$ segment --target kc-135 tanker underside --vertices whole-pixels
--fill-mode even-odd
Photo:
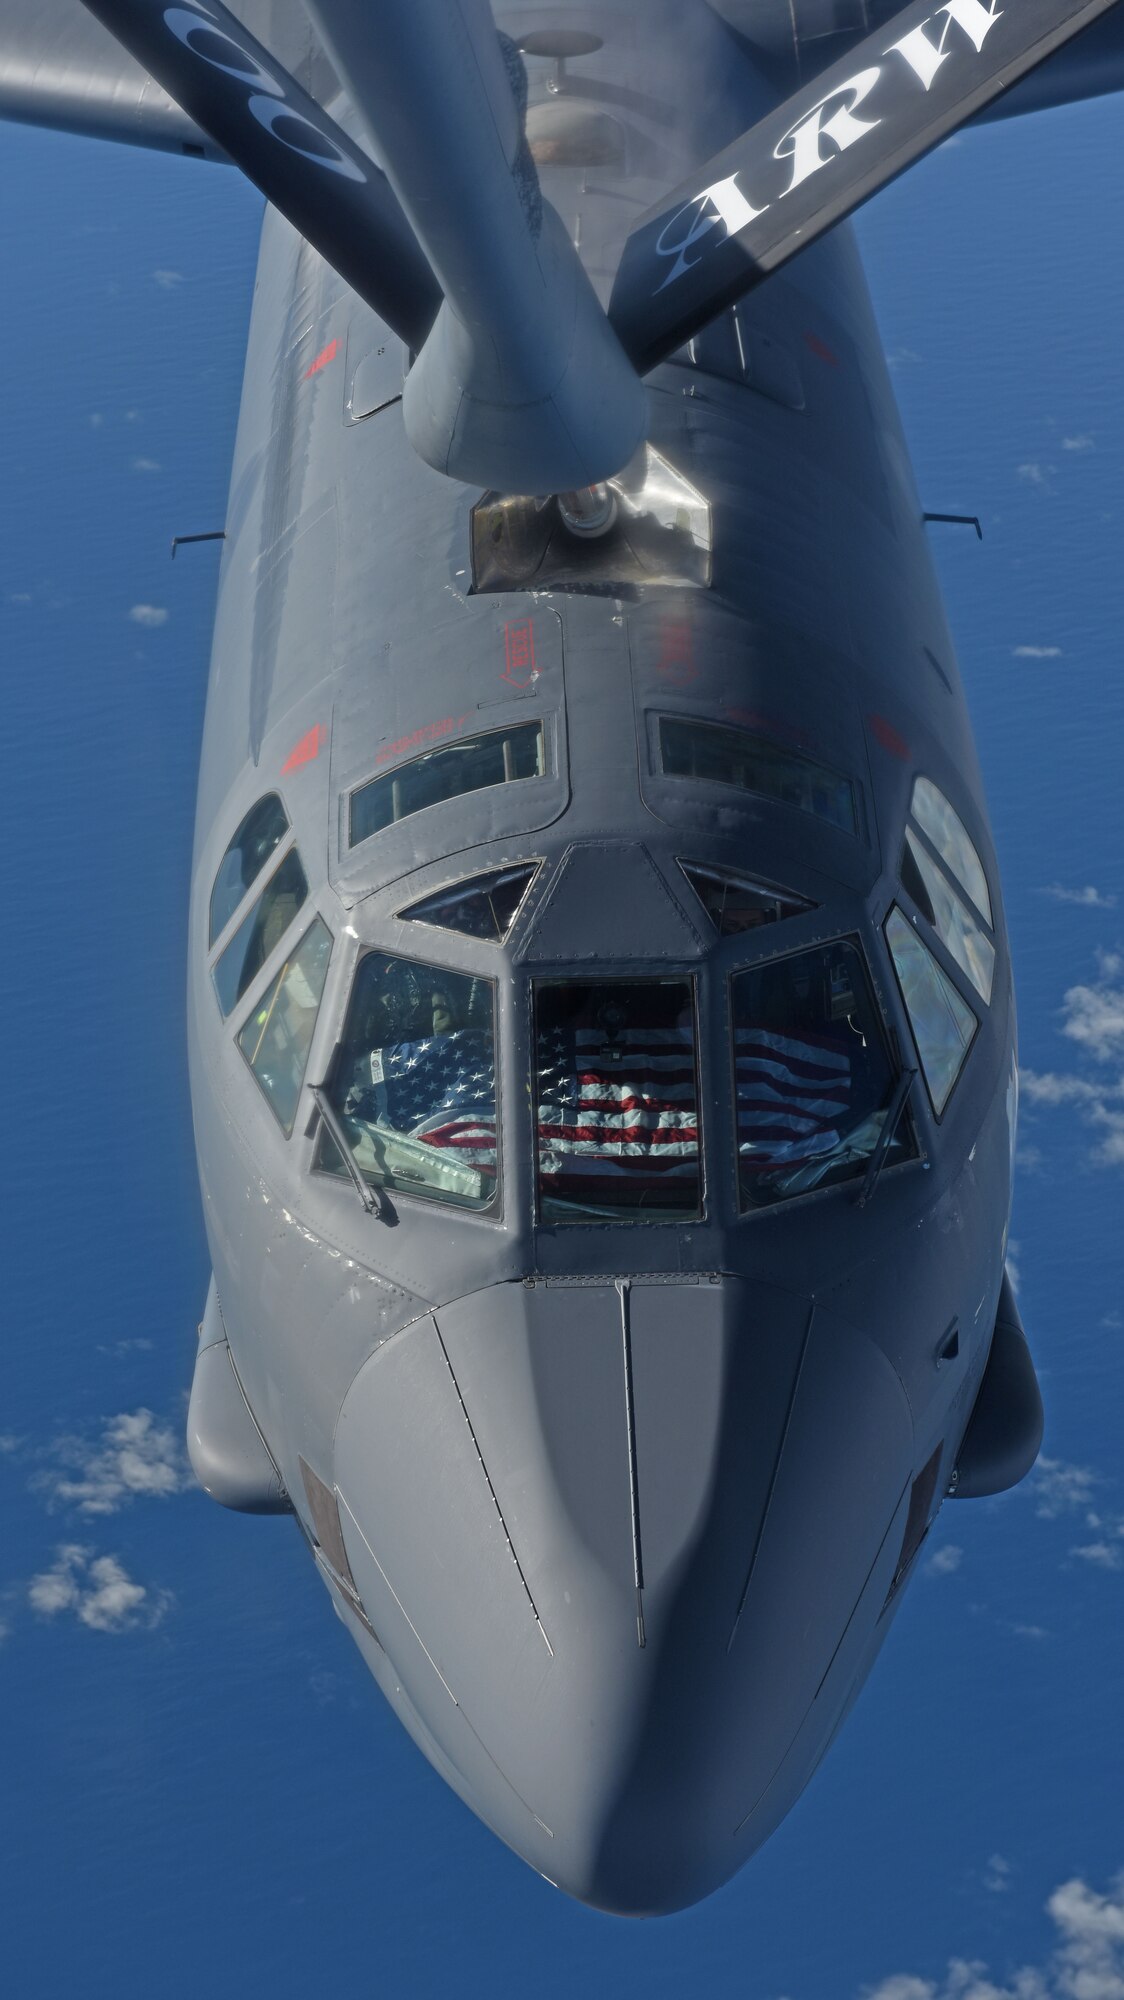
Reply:
[[[628,0],[496,7],[483,0],[246,0],[237,18],[216,0],[0,0],[0,113],[238,164],[268,197],[225,534],[201,769],[189,943],[189,1061],[212,1271],[189,1410],[189,1450],[202,1485],[228,1507],[294,1514],[340,1616],[407,1730],[470,1807],[543,1876],[604,1909],[643,1915],[685,1906],[727,1880],[793,1805],[862,1687],[942,1499],[1003,1491],[1034,1463],[1043,1424],[1037,1385],[1005,1267],[1017,1090],[1013,993],[999,882],[965,702],[848,212],[960,124],[1124,87],[1124,22],[1103,0],[923,0],[904,9],[839,0]]]

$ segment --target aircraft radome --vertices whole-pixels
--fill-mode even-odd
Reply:
[[[1017,1096],[1014,1006],[1000,882],[960,678],[848,214],[959,125],[1124,88],[1124,19],[1103,0],[966,0],[825,10],[811,0],[622,0],[496,8],[477,0],[308,0],[307,9],[201,0],[1,0],[0,113],[237,164],[268,198],[220,569],[189,916],[189,1050],[201,1189],[212,1263],[187,1427],[194,1470],[214,1499],[247,1512],[291,1512],[342,1621],[407,1730],[469,1806],[540,1874],[604,1910],[649,1915],[689,1905],[732,1876],[792,1807],[861,1690],[942,1500],[1002,1492],[1030,1469],[1041,1441],[1042,1403],[1005,1267]]]

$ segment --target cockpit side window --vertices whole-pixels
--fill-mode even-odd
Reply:
[[[259,800],[244,817],[225,852],[217,874],[210,899],[208,944],[213,945],[233,915],[239,904],[288,830],[289,820],[279,797],[272,793]]]
[[[979,1024],[975,1016],[904,914],[895,904],[886,922],[885,931],[935,1114],[941,1116],[963,1065]]]
[[[238,1044],[286,1135],[291,1135],[332,947],[332,935],[318,916],[289,955],[238,1034]]]
[[[663,775],[725,786],[807,812],[854,836],[860,831],[856,787],[848,777],[791,748],[756,732],[679,715],[658,717],[660,763]]]
[[[700,866],[681,860],[679,866],[721,936],[732,936],[803,913],[815,907],[811,902],[788,891],[781,891],[724,869]]]
[[[979,855],[958,815],[938,787],[928,777],[920,776],[915,781],[911,805],[912,816],[953,878],[961,887],[989,927],[993,927],[993,915],[986,877]]]
[[[841,940],[806,952],[767,962],[733,975],[731,987],[739,1181],[743,1209],[753,1209],[866,1174],[894,1096],[896,1084],[860,952],[854,944]],[[887,1165],[915,1155],[917,1149],[907,1119],[900,1119],[886,1157]]]
[[[293,847],[285,855],[259,897],[236,930],[211,970],[215,989],[224,1019],[230,1013],[248,989],[306,900],[309,888],[297,849]]]
[[[328,1094],[359,1169],[371,1182],[424,1198],[470,1208],[483,1208],[494,1198],[498,1183],[495,1062],[494,982],[379,952],[368,952],[359,963]],[[345,1170],[331,1133],[322,1129],[314,1165],[319,1171],[342,1174]]]
[[[691,1220],[700,1216],[702,1198],[694,994],[692,979],[542,980],[535,985],[535,1090],[539,1212],[543,1222]]]
[[[488,787],[541,777],[547,774],[545,730],[541,721],[531,721],[469,737],[427,752],[358,787],[350,796],[348,841],[351,848],[393,824],[438,803]]]
[[[418,901],[399,912],[401,919],[421,922],[491,942],[503,942],[510,932],[527,891],[538,870],[539,862],[534,862],[494,871],[456,884]]]
[[[907,827],[902,862],[902,884],[953,958],[972,983],[986,1005],[990,1003],[994,978],[996,950],[979,921],[954,887],[943,869],[911,828]]]

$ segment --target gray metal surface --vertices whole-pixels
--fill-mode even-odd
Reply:
[[[340,1616],[406,1728],[448,1783],[519,1855],[575,1896],[634,1915],[683,1907],[727,1880],[786,1814],[833,1739],[883,1642],[980,1400],[1003,1289],[1014,1132],[1014,1009],[998,875],[971,732],[897,412],[854,242],[845,224],[761,285],[733,317],[654,370],[645,397],[650,449],[706,512],[706,563],[613,575],[613,543],[574,543],[543,588],[474,586],[474,533],[507,517],[418,458],[403,414],[401,345],[316,249],[272,208],[265,217],[222,559],[200,778],[189,939],[189,1053],[201,1189],[214,1275],[192,1405],[193,1455],[227,1505],[281,1482]],[[791,89],[698,0],[606,1],[499,17],[526,44],[527,128],[543,195],[603,301],[633,223]],[[940,1117],[920,1080],[909,1091],[902,1146],[871,1182],[865,1154],[848,1176],[759,1206],[738,1186],[743,1143],[732,1031],[739,997],[780,961],[800,1011],[799,965],[843,940],[867,998],[844,993],[832,1022],[886,1072],[885,1102],[919,1056],[884,927],[894,905],[978,1025]],[[589,1202],[577,1216],[537,1188],[536,1005],[561,982],[657,982],[684,1002],[672,1038],[697,1037],[698,1191],[676,1211]],[[479,1207],[449,1205],[404,1176],[363,1200],[352,1176],[333,1170],[318,1090],[347,1127],[339,1074],[355,976],[376,953],[410,962],[437,1023],[459,978],[494,1025],[496,1195]],[[900,873],[916,776],[938,785],[978,852],[990,892],[995,980],[986,1006]],[[243,853],[242,900],[210,943],[211,889],[238,829],[267,792],[279,795],[308,885],[299,913],[267,935],[225,1020],[211,968],[252,912],[265,874]],[[349,793],[387,776],[408,800],[414,759],[541,724],[542,770],[441,794],[352,843]],[[750,738],[791,770],[836,774],[852,813],[662,764],[662,730],[700,725]],[[250,1066],[313,924],[332,941],[319,1005],[300,972],[301,1059],[282,1117]],[[406,913],[438,892],[511,868],[534,874],[508,925],[479,935]],[[777,921],[720,927],[683,866],[765,885]],[[694,532],[653,504],[647,538]],[[796,12],[845,33],[847,8]],[[558,53],[560,24],[583,36],[582,53]]]

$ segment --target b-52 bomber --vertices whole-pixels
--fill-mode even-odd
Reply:
[[[848,213],[959,125],[1124,88],[1124,17],[1096,0],[599,0],[597,5],[469,0],[244,0],[239,19],[217,0],[1,0],[0,112],[240,166],[265,194],[266,210],[225,534],[200,777],[189,944],[190,1074],[212,1276],[191,1395],[188,1446],[201,1485],[227,1507],[293,1514],[342,1620],[405,1728],[462,1799],[541,1875],[605,1911],[650,1915],[692,1904],[729,1878],[777,1826],[815,1770],[866,1680],[940,1504],[1012,1486],[1037,1456],[1042,1402],[1005,1267],[1017,1090],[1011,971],[995,857],[960,679]]]

